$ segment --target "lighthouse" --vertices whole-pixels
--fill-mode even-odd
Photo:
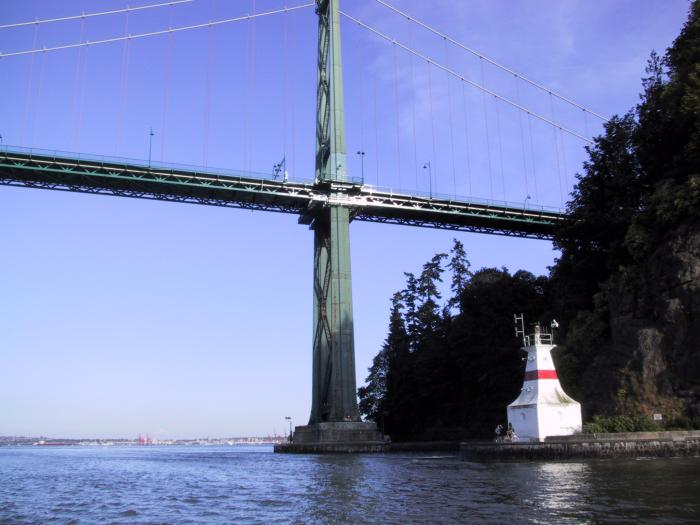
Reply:
[[[554,347],[552,334],[544,332],[538,323],[534,325],[532,334],[525,335],[523,316],[516,316],[516,334],[523,337],[523,350],[528,353],[522,389],[518,398],[507,407],[507,418],[520,439],[535,441],[543,441],[548,436],[557,436],[570,435],[582,430],[581,405],[566,394],[560,384],[551,354]],[[556,326],[555,320],[552,327]]]

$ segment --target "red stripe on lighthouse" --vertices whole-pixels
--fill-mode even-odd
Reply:
[[[525,376],[524,380],[527,381],[531,380],[548,379],[558,379],[556,370],[533,370],[525,372]]]

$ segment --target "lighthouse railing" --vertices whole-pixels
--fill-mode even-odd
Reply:
[[[553,339],[552,334],[543,332],[539,333],[529,334],[524,337],[525,346],[532,346],[537,344],[553,345]]]

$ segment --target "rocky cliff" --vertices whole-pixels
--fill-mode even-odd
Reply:
[[[615,412],[648,414],[659,412],[668,417],[686,416],[700,418],[700,219],[687,222],[668,234],[651,255],[634,268],[623,270],[613,275],[607,288],[610,317],[610,362],[616,383],[614,405]]]

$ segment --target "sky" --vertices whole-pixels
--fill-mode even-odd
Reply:
[[[312,320],[312,233],[290,215],[0,186],[0,385],[0,435],[75,437],[134,437],[140,433],[157,438],[260,435],[285,432],[285,416],[305,425],[310,411]],[[520,74],[518,78],[447,42],[372,0],[344,0],[341,10],[503,98],[494,98],[345,18],[342,25],[348,166],[350,176],[393,190],[563,208],[584,160],[586,141],[541,121],[539,115],[585,138],[601,132],[602,120],[520,80],[525,76],[607,118],[635,106],[650,51],[664,52],[681,29],[689,4],[686,0],[533,1],[481,0],[393,0],[394,6]],[[309,6],[296,11],[154,37],[0,59],[3,89],[0,105],[1,145],[146,159],[150,148],[152,161],[242,170],[269,175],[273,165],[285,157],[290,179],[313,178],[317,17]],[[357,381],[360,386],[386,335],[391,294],[405,287],[405,272],[416,272],[436,253],[450,250],[453,237],[463,241],[473,268],[499,267],[545,274],[558,256],[550,242],[357,222],[351,225]],[[231,18],[305,3],[288,0],[195,0],[176,5],[68,21],[0,29],[0,51],[6,53],[95,40]],[[0,25],[125,8],[122,0],[4,0]],[[128,2],[131,7],[159,3],[141,0]],[[516,110],[508,101],[527,107],[529,114]]]

